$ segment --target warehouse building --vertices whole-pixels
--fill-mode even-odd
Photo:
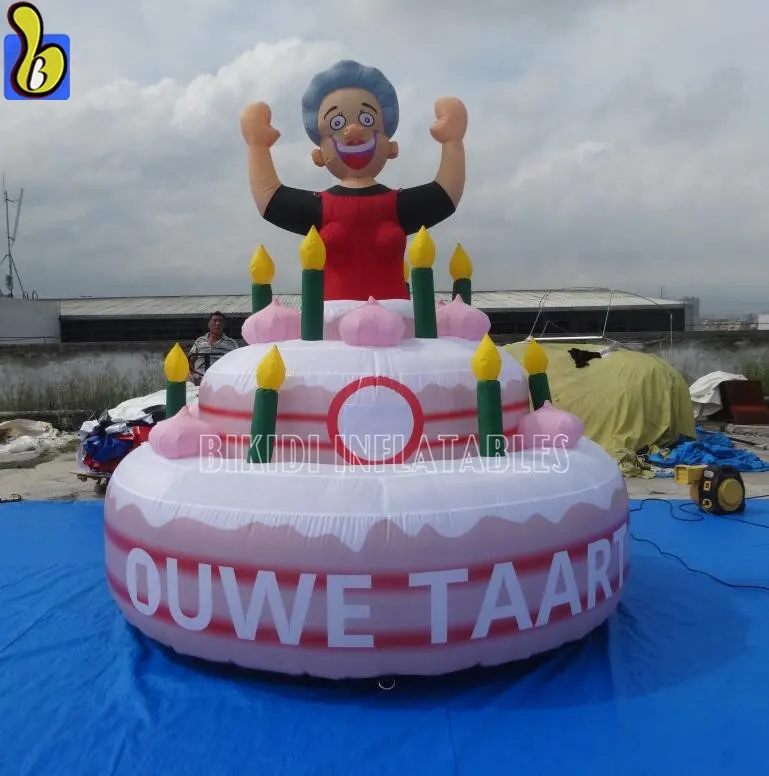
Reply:
[[[625,292],[602,289],[568,289],[549,291],[502,291],[473,293],[473,304],[488,314],[492,324],[491,335],[516,341],[532,334],[539,336],[584,335],[684,331],[686,326],[685,303],[677,301],[648,298]],[[191,341],[205,331],[209,315],[217,310],[227,315],[229,335],[239,337],[241,324],[251,313],[251,295],[230,295],[226,296],[186,296],[60,299],[60,336],[62,342],[108,342]],[[300,307],[301,295],[275,295],[283,306],[296,309]],[[438,300],[450,301],[451,293],[436,293]]]

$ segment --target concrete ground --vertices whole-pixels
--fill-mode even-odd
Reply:
[[[74,452],[69,452],[57,454],[32,466],[21,468],[0,468],[0,499],[7,499],[13,496],[19,496],[24,500],[64,501],[102,498],[103,494],[95,489],[95,480],[80,481],[73,472],[76,467]]]
[[[53,500],[60,501],[102,498],[104,493],[96,487],[96,480],[80,481],[73,472],[75,465],[74,452],[66,452],[26,468],[10,468],[0,469],[0,500],[16,495],[25,500]],[[632,498],[688,498],[687,489],[675,483],[674,479],[658,477],[654,479],[626,478],[629,493]],[[743,474],[748,496],[769,495],[769,472]],[[757,451],[763,458],[767,452]]]

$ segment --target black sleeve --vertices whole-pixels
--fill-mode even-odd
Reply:
[[[281,185],[271,199],[264,214],[265,220],[281,229],[304,236],[309,232],[313,225],[319,230],[322,224],[322,200],[317,193]]]
[[[456,209],[450,197],[437,181],[419,186],[400,190],[397,197],[397,212],[400,225],[408,235],[416,233],[423,226],[428,229],[440,223],[452,215]]]

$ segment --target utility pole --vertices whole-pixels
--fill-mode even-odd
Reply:
[[[4,173],[2,179],[2,184],[5,215],[6,239],[6,253],[0,261],[0,268],[4,265],[7,259],[8,265],[4,279],[8,297],[14,297],[14,279],[17,280],[23,296],[26,295],[17,266],[13,257],[13,246],[15,242],[18,229],[24,191],[22,188],[17,200],[9,197],[6,187]],[[15,220],[12,228],[10,220],[10,204],[15,204]],[[4,295],[0,288],[0,296]]]

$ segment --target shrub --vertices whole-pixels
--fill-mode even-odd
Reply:
[[[0,412],[17,412],[21,418],[25,413],[38,412],[84,410],[97,414],[133,397],[145,395],[164,388],[156,366],[132,371],[125,375],[114,368],[59,370],[57,374],[55,367],[40,369],[34,378],[23,376],[7,385],[0,386]]]

